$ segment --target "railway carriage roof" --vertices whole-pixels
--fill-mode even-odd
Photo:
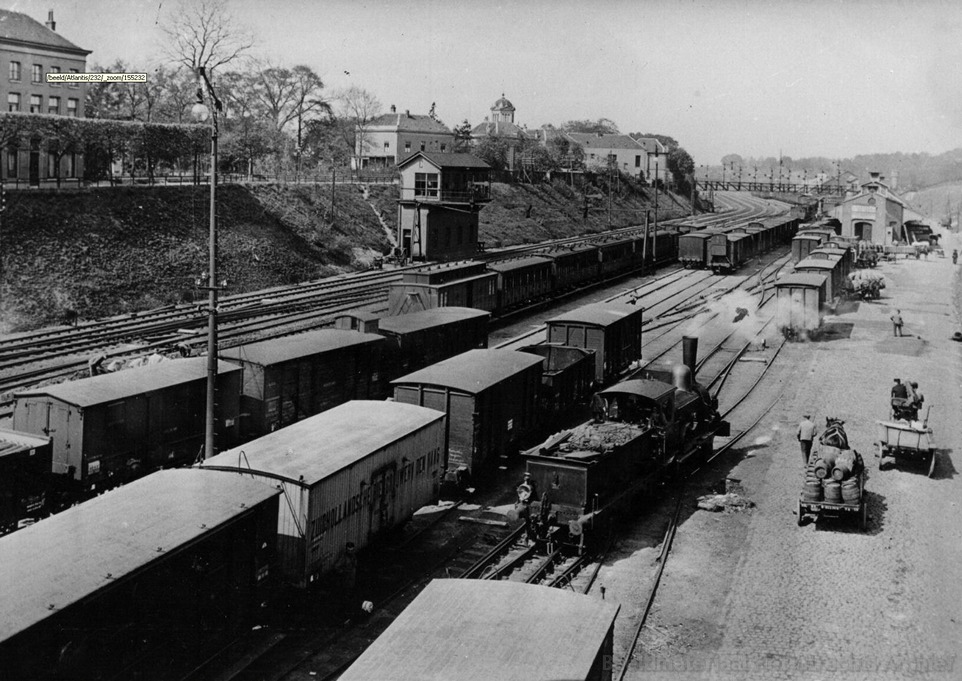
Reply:
[[[207,357],[199,357],[166,361],[142,367],[134,368],[16,393],[15,397],[48,396],[79,407],[88,407],[154,391],[162,390],[180,384],[204,378],[207,374]],[[223,374],[241,370],[236,364],[220,361],[218,365],[218,373]]]
[[[821,237],[817,234],[807,233],[801,233],[793,237],[793,240],[811,240],[820,241]]]
[[[836,269],[836,265],[841,260],[829,259],[821,259],[823,260],[809,258],[805,258],[795,265],[795,271],[804,271],[805,269],[832,270]]]
[[[637,314],[641,315],[644,308],[624,303],[609,302],[611,303],[597,303],[591,304],[565,312],[547,321],[549,325],[556,323],[574,323],[605,327],[618,323],[623,319]]]
[[[237,516],[250,512],[251,508],[278,494],[276,489],[248,478],[187,469],[158,471],[0,539],[0,584],[6,585],[0,612],[0,642],[5,640],[159,560],[163,560],[180,547],[196,541]]]
[[[708,232],[702,231],[696,232],[691,232],[684,234],[679,234],[679,240],[688,238],[705,240],[709,238],[713,234]]]
[[[510,581],[437,579],[431,582],[418,596],[342,675],[340,681],[382,681],[386,679],[405,679],[465,681],[531,681],[535,679],[587,679],[619,611],[620,606],[565,590]]]
[[[279,363],[338,349],[384,341],[383,336],[342,329],[322,329],[229,348],[220,352],[222,357],[264,366],[269,366]]]
[[[379,330],[391,333],[409,333],[431,328],[435,328],[472,319],[487,318],[491,316],[489,312],[472,308],[451,306],[447,307],[432,308],[427,310],[401,315],[379,318]]]
[[[444,418],[442,411],[399,402],[356,400],[340,405],[205,460],[202,467],[235,470],[252,470],[309,486],[317,483],[408,435]]]
[[[792,287],[821,287],[827,279],[826,275],[814,273],[794,273],[781,278],[775,284],[775,288]]]
[[[0,457],[11,455],[27,450],[45,446],[50,443],[50,439],[36,435],[0,428]]]
[[[491,349],[475,349],[440,362],[392,381],[392,385],[426,384],[446,387],[472,394],[477,394],[534,365],[540,366],[543,362],[543,357],[518,351]]]
[[[493,270],[501,272],[506,272],[536,265],[550,264],[552,259],[537,255],[503,261],[489,263],[488,267]]]

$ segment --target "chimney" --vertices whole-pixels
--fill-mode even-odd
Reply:
[[[696,373],[698,338],[684,335],[683,340],[683,363],[689,368],[691,380],[694,380]]]
[[[396,113],[396,106],[392,104],[390,107],[390,113]]]
[[[54,12],[52,9],[48,11],[48,19],[45,24],[50,30],[55,31],[56,29],[56,23],[54,19]]]
[[[879,177],[880,173],[878,172],[870,172],[870,177],[872,181],[879,181]]]

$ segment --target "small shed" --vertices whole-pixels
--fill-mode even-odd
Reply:
[[[485,349],[469,351],[392,381],[396,401],[433,408],[448,414],[446,440],[448,457],[445,468],[452,470],[464,467],[475,474],[482,472],[494,457],[512,454],[521,439],[539,424],[541,416],[538,407],[541,385],[542,357],[518,351]]]
[[[52,452],[50,438],[0,428],[0,534],[16,528],[20,520],[40,517],[45,511],[52,467]]]
[[[617,302],[602,302],[588,305],[564,313],[547,321],[547,342],[557,344],[583,348],[595,351],[595,380],[601,384],[613,379],[633,362],[641,358],[643,307]]]
[[[126,482],[159,467],[175,467],[193,462],[204,445],[207,377],[207,357],[168,360],[156,364],[43,387],[15,394],[13,429],[50,437],[52,441],[53,473],[72,476],[84,490],[99,490]],[[236,364],[219,361],[216,384],[215,423],[216,447],[221,450],[239,441],[241,370]]]
[[[408,681],[492,681],[609,681],[612,677],[613,627],[621,606],[570,591],[509,581],[435,579],[417,597],[342,675],[340,681],[383,681],[388,678]]]
[[[0,604],[0,665],[5,679],[148,678],[180,678],[165,666],[174,659],[199,661],[218,651],[263,615],[261,604],[271,598],[278,491],[246,478],[190,469],[160,471],[85,502],[0,539],[0,584],[6,585]]]
[[[361,549],[377,535],[409,519],[418,508],[437,501],[444,444],[444,414],[432,409],[389,401],[351,401],[204,461],[202,467],[256,477],[283,490],[285,499],[276,518],[281,569],[289,582],[302,588],[344,562],[349,542]]]
[[[486,348],[488,343],[488,325],[491,315],[488,311],[461,307],[441,307],[418,312],[380,319],[380,333],[387,338],[389,347],[384,365],[389,379],[396,378],[469,350]]]
[[[353,399],[380,397],[384,389],[379,372],[385,341],[384,336],[337,329],[322,329],[228,348],[220,353],[222,357],[238,363],[245,369],[240,411],[244,416],[243,432],[248,438],[262,435]]]

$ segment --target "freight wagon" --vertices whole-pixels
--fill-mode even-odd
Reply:
[[[540,424],[542,415],[538,404],[541,386],[542,357],[526,353],[508,350],[472,350],[392,381],[395,401],[438,409],[449,416],[446,423],[447,469],[452,476],[460,470],[472,475],[479,475],[486,471],[494,459],[514,453],[520,441]]]
[[[360,550],[378,535],[407,521],[418,508],[436,501],[444,459],[445,415],[439,411],[403,403],[383,401],[352,401],[203,461],[202,468],[220,471],[232,479],[253,477],[282,490],[285,498],[275,518],[280,568],[287,582],[303,588],[344,563],[351,544]]]
[[[221,357],[236,362],[243,367],[243,387],[241,401],[245,439],[265,434],[350,400],[381,396],[383,388],[379,372],[386,341],[383,336],[336,329],[323,329],[234,347],[221,351]]]
[[[47,512],[52,462],[52,452],[50,438],[0,428],[0,535],[16,529],[22,520],[40,518]]]
[[[708,245],[713,231],[704,230],[678,235],[678,259],[685,269],[704,269],[708,260]]]
[[[52,441],[53,473],[74,480],[81,494],[121,485],[158,468],[174,467],[192,463],[204,446],[207,372],[207,357],[166,361],[153,365],[44,387],[15,394],[13,429],[50,437]],[[221,449],[234,445],[239,439],[241,368],[222,360],[218,365],[215,414],[216,447]]]
[[[491,311],[497,310],[497,272],[489,271],[484,262],[468,261],[423,267],[413,271],[404,271],[402,282],[390,285],[388,314],[394,316],[438,307],[453,306],[467,307]]]
[[[92,679],[140,679],[144,681],[180,678],[260,620],[266,611],[260,606],[271,599],[279,492],[251,479],[183,468],[157,472],[0,539],[0,582],[5,588],[0,604],[0,678],[57,680]]]
[[[595,354],[595,380],[601,384],[607,383],[634,362],[641,358],[642,315],[643,308],[628,304],[615,302],[601,302],[587,305],[564,313],[547,321],[546,342],[556,344],[593,350]]]
[[[509,581],[444,579],[431,581],[414,600],[340,677],[341,681],[364,681],[448,679],[462,681],[563,679],[567,681],[610,681],[612,674],[613,628],[620,606],[566,590]]]
[[[540,402],[542,412],[553,421],[563,419],[585,404],[593,389],[595,370],[594,352],[586,349],[545,343],[521,348],[522,352],[538,355],[543,358],[542,383]]]
[[[713,234],[710,239],[708,249],[708,266],[715,272],[733,272],[748,260],[755,255],[753,237],[747,233],[730,231],[731,232]]]
[[[776,295],[776,325],[780,332],[788,338],[800,337],[804,338],[816,336],[822,322],[823,308],[826,302],[826,284],[828,276],[818,273],[794,273],[783,277],[775,283]]]
[[[558,247],[540,254],[554,261],[553,272],[555,289],[561,291],[576,288],[588,282],[596,280],[600,275],[600,258],[597,246],[583,243],[572,246]]]
[[[834,305],[836,301],[843,293],[849,284],[846,278],[842,276],[842,267],[839,260],[831,259],[814,259],[810,257],[796,264],[794,268],[794,273],[805,273],[820,274],[827,277],[825,288],[825,300],[827,305]]]
[[[815,234],[800,233],[792,239],[792,263],[795,264],[808,257],[809,253],[820,246],[822,240],[820,236]]]

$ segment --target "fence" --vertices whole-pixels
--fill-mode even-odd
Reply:
[[[100,187],[132,186],[191,185],[208,185],[211,178],[205,174],[182,173],[178,174],[155,174],[151,176],[118,176],[96,180],[90,180],[78,177],[62,178],[45,178],[34,182],[21,178],[7,178],[2,180],[3,190],[58,189],[80,189]],[[332,179],[338,184],[389,184],[396,183],[398,178],[396,173],[361,173],[344,170],[342,174],[302,174],[288,173],[276,174],[218,173],[217,178],[218,184],[267,184],[271,183],[315,185],[320,184],[330,184]]]

